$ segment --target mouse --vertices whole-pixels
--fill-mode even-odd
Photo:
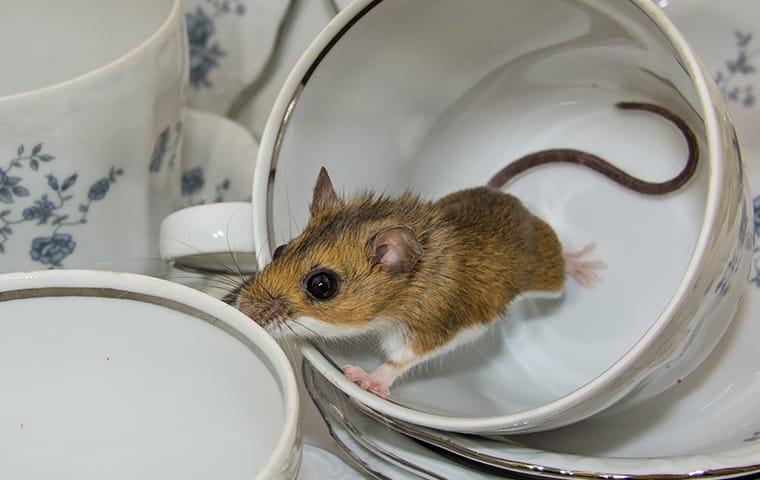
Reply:
[[[389,397],[391,385],[414,367],[478,338],[506,313],[510,305],[522,298],[559,298],[569,277],[588,288],[601,279],[599,273],[606,263],[589,257],[595,245],[591,243],[575,252],[564,249],[559,238],[550,225],[527,209],[518,198],[501,190],[517,176],[542,164],[571,163],[590,168],[631,190],[647,195],[664,195],[682,188],[696,172],[699,154],[696,137],[685,121],[664,107],[644,102],[619,102],[617,109],[646,111],[661,116],[674,124],[685,138],[688,151],[687,163],[675,178],[654,184],[634,177],[601,158],[587,152],[570,149],[549,149],[525,155],[497,172],[485,185],[454,192],[432,202],[410,192],[394,197],[369,192],[345,199],[337,194],[326,168],[320,170],[313,192],[308,223],[299,235],[275,249],[270,263],[257,274],[249,278],[224,299],[277,338],[346,340],[372,334],[378,339],[386,360],[371,373],[355,365],[345,365],[342,371],[348,380],[380,397]]]

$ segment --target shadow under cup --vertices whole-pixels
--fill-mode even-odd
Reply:
[[[0,44],[5,67],[0,78],[0,108],[2,124],[0,131],[0,272],[67,267],[80,267],[155,273],[161,268],[157,243],[160,221],[177,206],[180,186],[178,163],[181,132],[180,110],[185,94],[187,44],[179,0],[132,0],[128,2],[104,2],[100,0],[73,0],[62,2],[31,0],[22,2],[0,1]]]
[[[668,38],[633,2],[529,0],[372,1],[336,34],[306,72],[288,98],[281,94],[282,117],[271,116],[267,131],[274,140],[262,140],[262,154],[271,153],[269,182],[260,168],[254,190],[254,222],[262,226],[256,241],[272,249],[300,232],[307,221],[312,189],[321,165],[327,168],[337,189],[348,195],[368,189],[393,194],[411,190],[433,200],[462,188],[483,185],[497,170],[526,153],[548,148],[576,148],[600,155],[631,174],[654,182],[674,177],[684,166],[688,152],[682,136],[669,122],[647,113],[615,110],[618,101],[648,101],[672,109],[691,125],[699,140],[702,160],[694,179],[683,190],[661,197],[644,196],[625,189],[594,172],[574,166],[554,165],[532,170],[504,188],[554,228],[568,251],[596,242],[594,256],[608,263],[601,283],[588,290],[570,281],[563,299],[526,301],[509,308],[509,320],[495,324],[498,332],[427,365],[394,387],[392,399],[408,408],[445,416],[492,417],[533,409],[570,394],[599,376],[625,355],[663,313],[685,276],[705,221],[710,179],[701,98]],[[673,367],[684,376],[710,352],[729,322],[722,320],[706,327],[692,340],[686,361]],[[743,252],[746,235],[738,224],[744,198],[739,170],[724,225],[735,234],[726,249]],[[371,370],[382,360],[362,344],[351,350],[324,347],[325,355],[337,366],[353,362]],[[741,286],[735,286],[731,300],[710,305],[726,318],[733,316]],[[672,384],[654,381],[641,398],[655,394]],[[712,291],[684,300],[697,303],[716,294]],[[725,155],[736,157],[735,147],[721,144]],[[744,260],[726,275],[746,270]],[[271,199],[266,210],[260,204],[267,194]]]

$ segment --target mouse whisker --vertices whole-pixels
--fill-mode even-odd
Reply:
[[[294,319],[291,319],[295,324],[302,328],[303,328],[308,331],[314,335],[318,337],[320,336],[317,332],[303,324],[299,322],[298,321],[296,318],[292,318]]]

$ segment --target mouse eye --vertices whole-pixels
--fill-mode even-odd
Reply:
[[[276,259],[281,256],[287,246],[287,244],[280,244],[274,251],[272,257],[273,260]]]
[[[338,279],[334,272],[326,270],[320,270],[313,272],[306,278],[305,285],[306,289],[310,296],[318,300],[327,300],[331,298],[337,293],[338,287]]]

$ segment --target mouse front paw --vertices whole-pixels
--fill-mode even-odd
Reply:
[[[602,281],[597,271],[606,268],[606,264],[598,260],[584,260],[584,257],[594,249],[596,245],[592,243],[577,251],[569,251],[563,252],[563,257],[565,261],[565,267],[566,273],[577,281],[581,285],[588,288],[592,287],[595,282]]]

